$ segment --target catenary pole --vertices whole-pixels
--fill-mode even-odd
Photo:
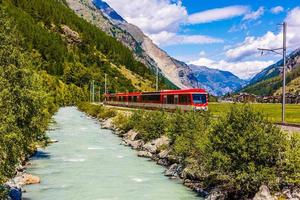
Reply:
[[[269,51],[274,53],[279,54],[283,56],[282,76],[282,113],[282,122],[284,125],[285,121],[285,115],[286,97],[286,68],[287,66],[286,61],[287,43],[286,39],[287,31],[287,24],[286,22],[282,22],[284,23],[280,24],[283,28],[282,35],[283,33],[283,44],[282,48],[271,49],[259,48],[258,50],[262,51],[262,56],[264,51]],[[282,50],[282,53],[279,53],[278,50]]]
[[[282,123],[285,123],[285,112],[286,96],[286,30],[287,32],[286,28],[287,28],[286,22],[283,22],[283,79],[282,96]]]

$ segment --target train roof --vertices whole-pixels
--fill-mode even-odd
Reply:
[[[159,92],[162,94],[178,94],[193,93],[207,93],[206,90],[199,88],[191,88],[193,89],[189,89],[175,90],[165,90]]]
[[[144,94],[148,95],[163,94],[182,94],[199,93],[207,93],[206,90],[199,88],[195,89],[190,89],[174,90],[164,90],[157,92],[136,92],[122,93],[110,94],[106,94],[106,96],[134,96]]]

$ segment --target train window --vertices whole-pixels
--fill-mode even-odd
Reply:
[[[121,101],[121,96],[119,96],[118,99],[118,101]]]
[[[145,102],[159,102],[160,100],[160,95],[142,95],[142,101]]]
[[[189,104],[190,102],[190,95],[186,94],[184,95],[179,95],[179,102],[182,104]]]
[[[174,104],[174,95],[167,95],[167,104]]]
[[[128,102],[132,102],[132,96],[129,96],[128,98]]]
[[[193,102],[197,104],[203,104],[207,102],[206,94],[192,94],[193,98]]]
[[[137,96],[134,96],[133,98],[133,102],[137,102]]]
[[[174,98],[174,103],[177,104],[178,104],[178,95],[175,95]]]

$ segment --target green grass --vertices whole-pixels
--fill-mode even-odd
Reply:
[[[259,111],[263,113],[268,117],[271,122],[281,122],[281,104],[251,104],[256,111]],[[287,104],[286,107],[286,122],[300,124],[300,104]],[[242,104],[222,103],[210,103],[209,105],[209,109],[212,113],[214,116],[219,117],[224,115],[229,111],[231,106],[241,106]]]

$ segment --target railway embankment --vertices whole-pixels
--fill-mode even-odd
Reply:
[[[209,112],[203,113],[185,112],[166,113],[162,111],[117,111],[112,108],[105,108],[101,106],[86,103],[80,105],[79,109],[100,120],[103,128],[109,129],[122,138],[122,144],[128,146],[137,151],[137,156],[149,158],[158,164],[166,167],[165,175],[171,178],[177,178],[182,180],[183,184],[207,199],[253,199],[258,200],[281,199],[300,199],[300,139],[298,134],[291,135],[283,132],[260,114],[255,112],[248,107],[240,108],[233,108],[224,118],[217,122],[210,120]]]

